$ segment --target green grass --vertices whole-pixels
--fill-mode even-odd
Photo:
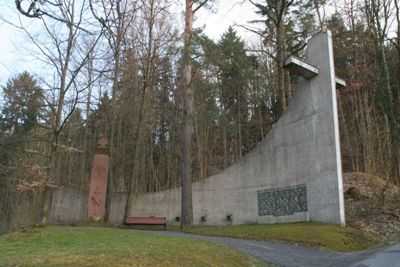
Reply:
[[[178,238],[166,236],[150,235],[121,229],[81,227],[62,227],[51,226],[47,227],[28,229],[0,236],[0,266],[263,266],[261,263],[250,257],[224,246],[202,241],[185,238]]]
[[[360,231],[353,228],[343,227],[331,224],[313,223],[295,223],[291,224],[257,225],[243,225],[225,226],[221,227],[217,226],[211,226],[193,227],[186,232],[195,234],[213,236],[231,237],[235,238],[257,240],[265,240],[280,241],[299,244],[303,245],[323,248],[335,251],[347,252],[363,250],[376,245],[376,242],[367,237]]]

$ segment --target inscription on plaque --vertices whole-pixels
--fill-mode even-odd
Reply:
[[[307,198],[307,190],[305,184],[301,184],[299,185],[281,188],[277,188],[258,191],[258,212],[259,216],[268,216],[266,215],[279,216],[292,215],[297,212],[303,212],[308,211]]]

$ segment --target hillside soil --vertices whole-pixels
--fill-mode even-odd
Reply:
[[[380,178],[362,173],[345,173],[343,177],[344,181],[345,203],[346,220],[347,226],[356,228],[378,240],[383,241],[394,241],[400,239],[400,187],[397,186]]]

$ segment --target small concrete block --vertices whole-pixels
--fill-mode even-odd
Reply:
[[[316,76],[319,72],[318,68],[308,64],[293,56],[289,56],[284,62],[284,63],[283,67],[287,69],[292,73],[300,76],[306,79],[310,79]]]
[[[335,77],[336,87],[338,88],[342,88],[346,87],[346,83],[345,80],[339,77]]]

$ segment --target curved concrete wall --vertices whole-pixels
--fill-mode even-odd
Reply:
[[[233,165],[218,174],[193,184],[193,196],[194,224],[204,223],[216,225],[252,223],[277,223],[301,221],[317,221],[344,225],[344,210],[339,135],[336,102],[336,88],[331,37],[330,32],[318,34],[309,40],[305,62],[318,68],[320,74],[308,80],[300,78],[296,90],[286,111],[267,136],[256,148]],[[136,195],[135,202],[130,212],[130,216],[166,216],[169,223],[174,223],[176,217],[180,217],[180,188],[161,192]]]

